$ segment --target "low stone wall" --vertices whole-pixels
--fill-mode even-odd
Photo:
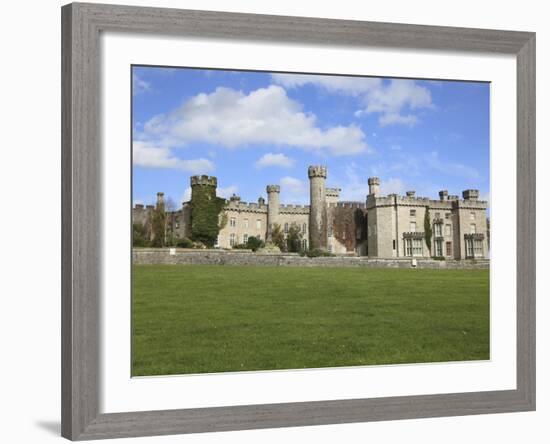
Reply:
[[[174,264],[197,265],[225,265],[258,266],[284,266],[307,267],[374,267],[397,268],[413,268],[413,261],[409,258],[381,259],[374,258],[342,256],[309,258],[300,256],[296,254],[259,254],[244,250],[227,251],[213,250],[155,249],[133,249],[133,264]],[[489,269],[489,260],[437,261],[432,259],[416,258],[416,268],[431,269]]]

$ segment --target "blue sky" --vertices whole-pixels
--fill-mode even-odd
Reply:
[[[179,207],[189,196],[189,176],[198,173],[218,176],[218,194],[227,197],[235,192],[245,201],[255,201],[265,194],[266,184],[280,184],[282,203],[308,203],[307,165],[322,164],[328,167],[327,185],[342,188],[341,199],[364,201],[368,189],[367,180],[371,175],[380,177],[382,194],[415,190],[419,196],[436,198],[438,190],[447,189],[451,195],[468,188],[480,189],[481,198],[489,198],[489,103],[490,85],[486,83],[269,73],[178,68],[133,67],[133,203],[154,203],[156,192],[161,191]]]

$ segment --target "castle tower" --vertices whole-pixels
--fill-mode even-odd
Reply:
[[[277,222],[279,211],[279,203],[280,185],[267,185],[266,189],[268,197],[268,205],[267,228],[267,239],[271,241],[271,233],[273,224]]]
[[[157,192],[157,200],[156,205],[157,209],[164,208],[164,193],[162,192]]]
[[[326,200],[326,192],[325,183],[327,175],[327,171],[326,167],[320,166],[310,166],[308,169],[308,175],[310,182],[310,202],[309,225],[309,244],[311,249],[327,249],[327,223]]]
[[[467,189],[469,190],[464,190],[462,193],[464,200],[470,200],[474,201],[478,200],[479,196],[479,190],[475,189]]]
[[[197,175],[191,176],[190,181],[192,200],[194,195],[200,190],[204,190],[209,196],[214,197],[216,196],[217,178],[213,176],[201,175],[201,176]]]
[[[377,177],[369,177],[368,180],[369,191],[369,195],[378,196],[380,192],[380,179]]]

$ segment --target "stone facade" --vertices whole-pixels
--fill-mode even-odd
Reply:
[[[447,260],[480,259],[489,257],[487,219],[486,214],[487,202],[479,200],[479,190],[465,190],[462,194],[462,199],[443,190],[439,192],[439,200],[416,196],[414,191],[408,191],[405,196],[380,194],[380,180],[375,177],[368,178],[369,192],[364,202],[344,202],[339,200],[340,188],[326,188],[327,167],[321,166],[311,166],[308,170],[310,185],[310,206],[280,204],[280,185],[270,185],[266,186],[267,204],[262,196],[254,203],[242,202],[239,197],[234,195],[225,201],[219,217],[220,229],[216,247],[226,249],[245,242],[252,236],[269,241],[272,227],[277,223],[286,233],[293,223],[301,229],[303,249],[322,249],[341,256],[366,256],[372,258],[418,258],[441,257]],[[184,202],[179,210],[168,212],[168,236],[177,239],[191,236],[191,207],[189,202]],[[136,205],[133,211],[133,222],[142,224],[150,231],[150,220],[154,206]],[[206,176],[192,176],[191,187],[210,186],[215,197],[217,178]],[[427,247],[425,232],[425,214],[427,210],[432,231],[431,248]],[[158,193],[157,206],[163,202],[163,193]]]

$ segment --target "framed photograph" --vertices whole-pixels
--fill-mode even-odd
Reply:
[[[62,388],[62,435],[75,440],[252,429],[535,410],[535,33],[76,3],[62,7],[62,197],[63,201]]]

